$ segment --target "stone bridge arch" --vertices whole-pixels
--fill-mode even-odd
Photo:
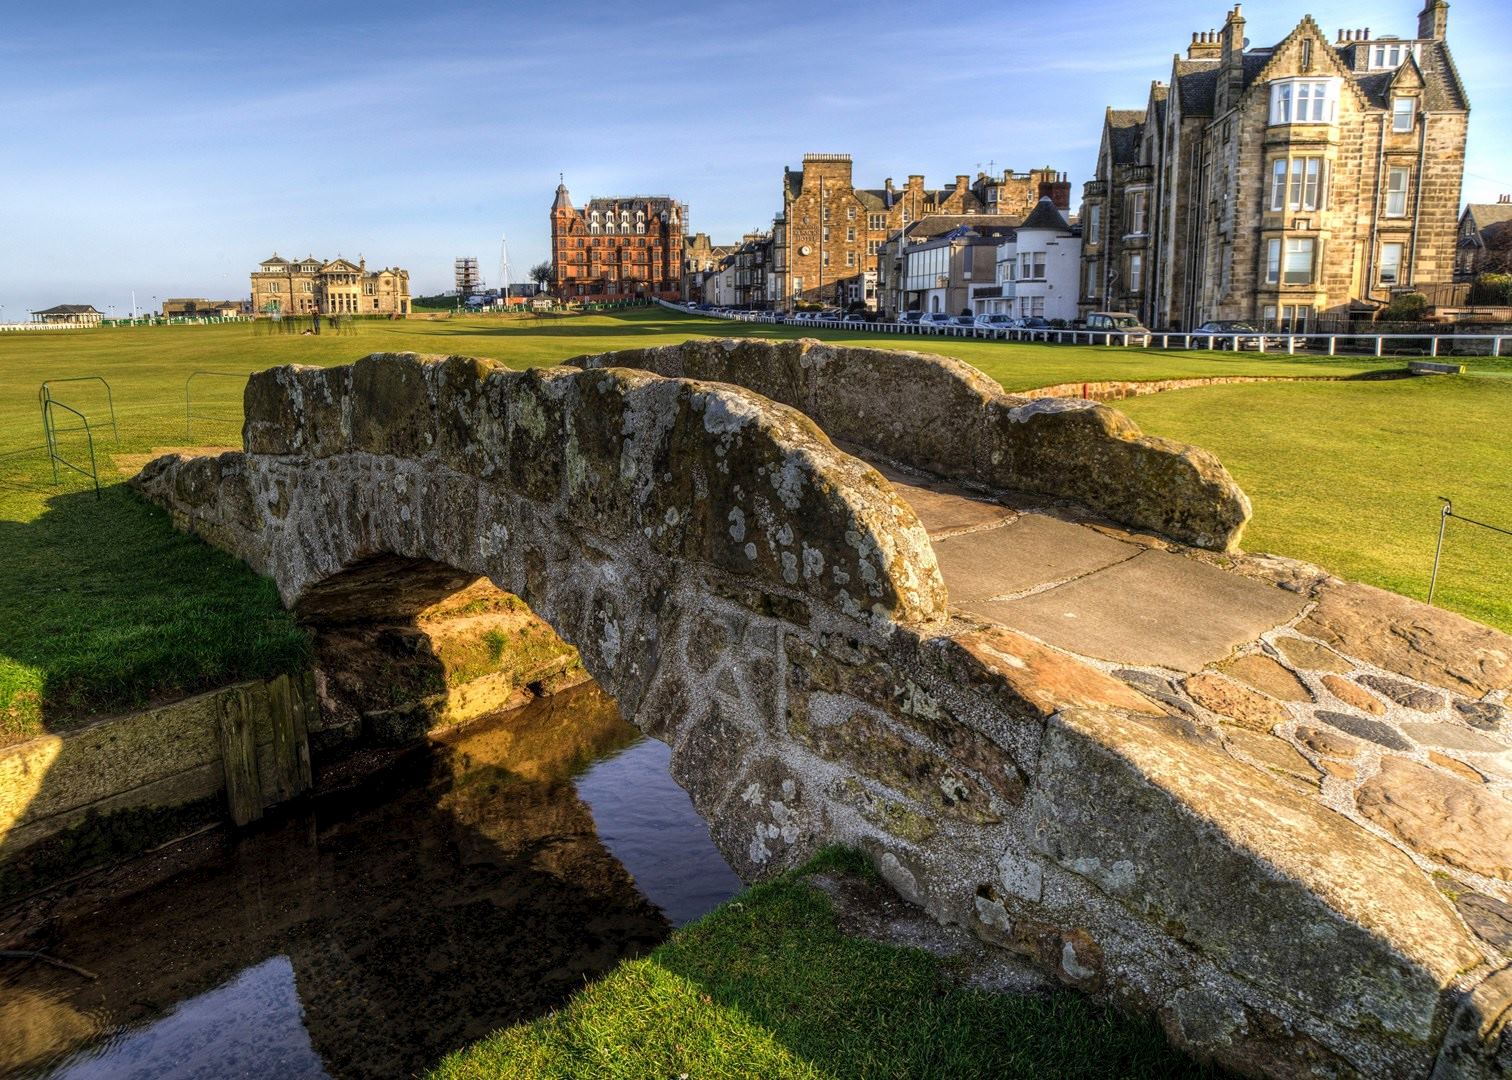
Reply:
[[[1495,1074],[1512,989],[1507,961],[1479,945],[1430,878],[1405,852],[1263,769],[1236,760],[1214,731],[1091,665],[1011,630],[953,619],[930,541],[914,512],[876,470],[834,446],[810,415],[864,443],[869,429],[931,414],[921,395],[859,417],[815,381],[819,366],[880,364],[878,357],[813,355],[811,346],[754,353],[745,371],[731,369],[737,347],[715,343],[522,374],[478,359],[374,355],[342,369],[280,368],[253,376],[246,393],[245,451],[212,458],[159,458],[134,483],[177,522],[273,578],[286,602],[311,619],[414,608],[480,576],[519,596],[571,644],[631,721],[672,746],[672,766],[731,864],[749,881],[794,864],[827,842],[858,845],[905,898],[1082,988],[1156,1015],[1176,1043],[1244,1070],[1303,1076]],[[1114,411],[1080,404],[1024,405],[929,369],[966,408],[956,441],[920,431],[901,441],[912,464],[993,486],[1018,476],[1129,524],[1221,549],[1233,547],[1249,506],[1212,456],[1142,436]],[[687,378],[699,364],[762,390]],[[1157,503],[1150,479],[1172,486],[1169,506]]]

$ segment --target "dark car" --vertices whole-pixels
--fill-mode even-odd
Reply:
[[[1267,334],[1255,324],[1240,320],[1210,320],[1191,332],[1192,346],[1198,348],[1212,347],[1220,349],[1259,350],[1263,340],[1265,349],[1285,349],[1285,338],[1271,334]]]
[[[896,320],[898,324],[912,325],[916,325],[920,323],[922,316],[922,312],[915,310],[911,310],[900,313]]]

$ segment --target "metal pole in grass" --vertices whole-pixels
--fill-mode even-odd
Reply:
[[[1440,525],[1427,600],[1430,607],[1433,603],[1448,518],[1452,515],[1452,502],[1448,498],[1439,497],[1442,502]]]
[[[1512,529],[1490,524],[1454,513],[1451,502],[1448,498],[1440,496],[1443,505],[1438,540],[1427,603],[1432,604],[1439,568],[1447,521],[1451,516],[1468,524],[1510,537],[1512,537]]]

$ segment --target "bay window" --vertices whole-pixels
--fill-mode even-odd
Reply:
[[[1273,162],[1272,171],[1270,206],[1271,211],[1298,210],[1316,211],[1324,204],[1325,162],[1321,157],[1300,157],[1288,159],[1282,158]]]
[[[1267,241],[1265,283],[1270,284],[1305,285],[1314,282],[1315,239],[1311,237],[1289,237],[1284,239],[1274,238]]]
[[[1299,123],[1332,123],[1335,119],[1338,80],[1286,79],[1271,83],[1270,124],[1275,125]]]

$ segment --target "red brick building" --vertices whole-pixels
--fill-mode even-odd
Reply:
[[[660,298],[674,301],[682,298],[685,206],[667,196],[642,196],[593,198],[580,210],[574,208],[565,184],[559,184],[551,212],[552,268],[551,291],[562,300],[605,301]]]

